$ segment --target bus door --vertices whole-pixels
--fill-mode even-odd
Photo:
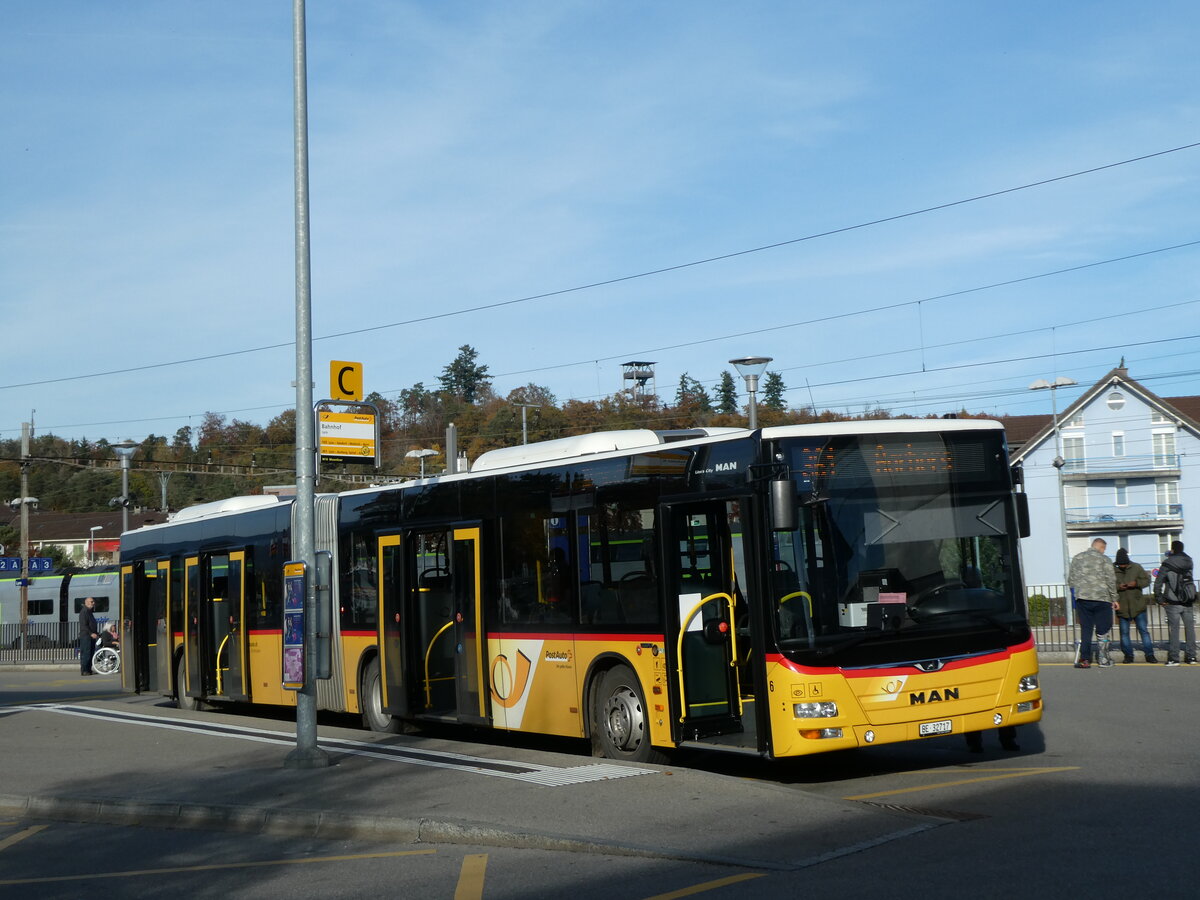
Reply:
[[[409,621],[403,609],[404,592],[403,539],[400,534],[380,535],[377,540],[378,572],[377,598],[379,605],[378,619],[380,631],[380,707],[382,713],[403,718],[409,715],[410,706],[406,689],[404,639]],[[374,703],[374,698],[362,696],[359,703],[366,704]],[[370,683],[363,683],[364,690],[370,690]]]
[[[189,558],[186,563],[187,575],[186,617],[189,630],[186,647],[189,696],[202,696],[249,701],[247,660],[248,656],[244,609],[245,551],[227,553],[204,554],[201,558]]]
[[[152,650],[149,645],[150,591],[147,575],[153,578],[157,571],[141,561],[121,566],[121,595],[119,615],[119,636],[122,659],[121,676],[122,688],[127,691],[140,693],[153,687],[149,670]]]
[[[479,526],[412,532],[407,536],[408,552],[407,556],[408,612],[405,633],[408,660],[406,668],[414,699],[411,707],[417,716],[483,724],[487,722],[481,685],[484,643],[481,631],[481,597],[480,530]]]
[[[151,659],[149,668],[152,673],[147,689],[170,694],[173,642],[170,615],[170,561],[165,559],[155,563],[155,577],[149,584],[150,602],[150,615],[153,625],[149,638],[152,642],[149,649]]]
[[[670,582],[667,637],[677,702],[676,718],[678,739],[751,747],[756,745],[748,661],[751,646],[750,621],[744,593],[745,570],[739,500],[722,500],[666,506],[661,518],[666,524],[665,541],[667,572]]]

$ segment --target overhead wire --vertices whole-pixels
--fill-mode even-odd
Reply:
[[[418,317],[402,321],[354,329],[313,338],[313,342],[363,334],[386,329],[427,322],[575,293],[700,266],[890,223],[1059,182],[1199,147],[1200,141],[973,196],[776,242],[640,272],[526,296]],[[200,356],[91,373],[1,385],[0,390],[31,387],[158,369],[179,365],[209,361],[294,346],[294,340]]]

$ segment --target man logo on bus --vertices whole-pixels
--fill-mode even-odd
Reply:
[[[940,691],[936,689],[927,692],[914,692],[910,694],[910,705],[915,705],[942,701],[959,698],[959,688],[946,688]]]

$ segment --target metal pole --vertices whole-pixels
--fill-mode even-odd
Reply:
[[[297,485],[293,558],[305,563],[308,575],[305,602],[305,678],[303,688],[297,692],[296,727],[296,747],[287,755],[284,765],[288,768],[316,768],[329,766],[329,756],[317,746],[315,669],[317,629],[315,533],[315,433],[313,400],[308,185],[305,13],[305,0],[294,0],[293,17],[294,75],[295,213],[295,256],[296,278],[295,319],[296,343],[296,463]]]
[[[749,399],[748,416],[748,424],[750,430],[755,430],[757,427],[756,402],[756,391],[753,387],[748,390]],[[753,380],[757,382],[756,376]]]
[[[24,650],[28,627],[29,540],[29,520],[28,459],[30,452],[30,423],[22,423],[20,478],[21,489],[20,508],[21,549],[20,602],[20,630],[22,646]]]
[[[129,532],[129,485],[130,453],[122,453],[120,458],[121,468],[121,491],[123,499],[122,508],[122,534]]]
[[[1065,461],[1062,456],[1061,443],[1061,431],[1057,408],[1056,394],[1058,385],[1052,384],[1050,389],[1052,400],[1052,412],[1055,437],[1055,458],[1053,462],[1056,472],[1061,525],[1063,560],[1063,578],[1065,602],[1065,612],[1068,626],[1074,626],[1074,609],[1069,581],[1070,553],[1067,529],[1067,512],[1065,504],[1065,487],[1062,472]]]

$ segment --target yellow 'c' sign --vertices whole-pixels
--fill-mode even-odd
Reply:
[[[361,401],[363,397],[363,364],[359,362],[337,361],[330,361],[330,399]]]

